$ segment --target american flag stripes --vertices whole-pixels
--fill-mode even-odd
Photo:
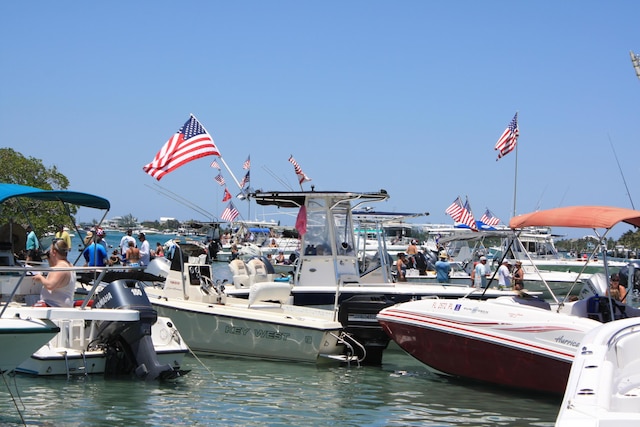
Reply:
[[[239,212],[238,211],[235,207],[232,202],[229,202],[228,206],[226,207],[221,215],[221,220],[225,221],[232,222],[239,216]]]
[[[219,170],[221,169],[218,163],[217,164],[217,160],[214,160],[211,164],[210,166],[213,168],[215,168]]]
[[[244,188],[244,186],[250,182],[250,172],[248,171],[240,183],[240,187],[243,188]]]
[[[311,178],[310,178],[305,174],[304,173],[299,165],[292,155],[291,155],[289,159],[289,162],[294,166],[294,170],[298,178],[300,186],[303,182],[307,181],[311,181]]]
[[[497,142],[494,148],[496,150],[498,150],[498,156],[496,161],[515,149],[518,137],[519,137],[519,130],[517,121],[518,115],[516,111],[514,117]]]
[[[221,186],[225,185],[225,181],[224,177],[220,174],[218,174],[215,178],[214,176],[215,182],[216,180],[219,184]]]
[[[473,231],[478,231],[477,226],[474,219],[472,214],[470,208],[468,201],[463,205],[460,197],[457,197],[451,205],[447,208],[445,212],[452,217],[454,221],[469,226]]]
[[[491,226],[495,226],[499,224],[500,223],[500,219],[494,216],[489,209],[486,209],[485,213],[483,215],[480,220],[485,224]]]
[[[246,160],[243,164],[243,169],[247,170],[250,169],[250,156],[248,156]]]
[[[171,172],[181,166],[189,162],[202,157],[211,155],[218,156],[220,155],[219,151],[215,145],[212,138],[204,129],[195,117],[192,114],[179,131],[170,138],[156,155],[151,163],[142,167],[144,171],[159,181],[163,176]]]

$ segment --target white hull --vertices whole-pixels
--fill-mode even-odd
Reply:
[[[31,354],[57,334],[59,330],[56,325],[47,320],[11,318],[8,317],[0,319],[0,353],[0,373],[13,370]]]
[[[619,427],[634,427],[640,425],[640,318],[631,318],[608,323],[594,329],[585,336],[571,368],[568,382],[564,397],[556,423],[556,427],[592,427],[609,425]]]

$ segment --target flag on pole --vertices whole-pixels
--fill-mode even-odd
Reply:
[[[235,207],[232,202],[229,202],[228,206],[225,208],[220,218],[225,221],[232,222],[239,216],[239,212],[238,211]]]
[[[300,208],[299,212],[296,219],[295,227],[298,232],[300,236],[302,236],[306,233],[307,229],[307,221],[306,208],[303,204]]]
[[[514,117],[497,142],[494,148],[496,150],[498,150],[498,156],[496,161],[515,149],[518,137],[519,137],[519,130],[517,120],[518,113],[516,111]]]
[[[463,205],[460,197],[457,197],[451,205],[447,208],[445,212],[452,217],[454,221],[469,226],[469,228],[475,231],[478,231],[478,229],[472,214],[470,208],[468,201]]]
[[[218,163],[217,164],[217,160],[214,160],[211,164],[210,166],[213,168],[215,168],[219,170],[221,169]]]
[[[243,169],[247,170],[250,169],[250,154],[247,158],[247,159],[243,164]]]
[[[487,225],[494,227],[500,223],[500,219],[494,216],[489,209],[486,209],[485,213],[483,215],[480,220],[482,222]]]
[[[248,171],[240,183],[240,187],[243,188],[244,188],[244,186],[250,182],[250,171]]]
[[[464,212],[461,218],[461,223],[467,225],[473,231],[479,231],[469,203],[468,198],[467,198],[465,202],[464,208]]]
[[[219,151],[215,145],[212,138],[205,130],[195,117],[192,114],[189,119],[179,130],[179,131],[170,138],[156,155],[151,163],[142,167],[144,171],[159,181],[163,176],[171,172],[181,166],[189,162],[202,157],[211,155],[218,156],[220,155]]]
[[[459,222],[459,220],[458,220],[461,216],[464,210],[460,197],[458,196],[454,201],[445,211],[445,213],[451,216],[454,220],[454,221]]]
[[[220,186],[226,185],[225,184],[225,180],[223,176],[219,173],[214,179],[218,182]]]
[[[292,154],[289,159],[289,162],[293,164],[295,173],[298,177],[299,183],[301,186],[303,182],[307,181],[311,181],[311,178],[310,178],[305,174],[304,173],[299,165],[293,157]]]
[[[222,202],[225,202],[231,199],[232,197],[232,196],[229,191],[225,188],[223,197]]]

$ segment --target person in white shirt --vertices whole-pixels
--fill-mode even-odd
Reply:
[[[121,255],[122,255],[123,260],[126,259],[126,253],[129,248],[129,242],[132,241],[135,246],[136,242],[135,240],[132,236],[132,229],[128,229],[125,234],[122,238],[120,242]]]
[[[141,232],[138,234],[138,238],[140,241],[139,249],[140,253],[140,264],[143,266],[148,266],[150,262],[150,250],[149,243],[146,239],[145,233]]]
[[[508,259],[504,259],[501,265],[498,270],[498,282],[500,289],[511,289],[511,279],[510,264]]]

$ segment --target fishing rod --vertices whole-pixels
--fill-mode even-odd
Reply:
[[[158,184],[154,184],[160,188],[155,188],[147,184],[144,185],[148,187],[162,195],[183,205],[206,217],[210,218],[214,218],[216,217],[209,212],[179,195],[163,187]]]
[[[631,198],[630,192],[625,178],[619,161],[615,150],[611,139],[610,135],[608,134],[609,141],[615,158],[622,178],[624,184],[632,207],[635,211],[635,207],[633,202]]]

